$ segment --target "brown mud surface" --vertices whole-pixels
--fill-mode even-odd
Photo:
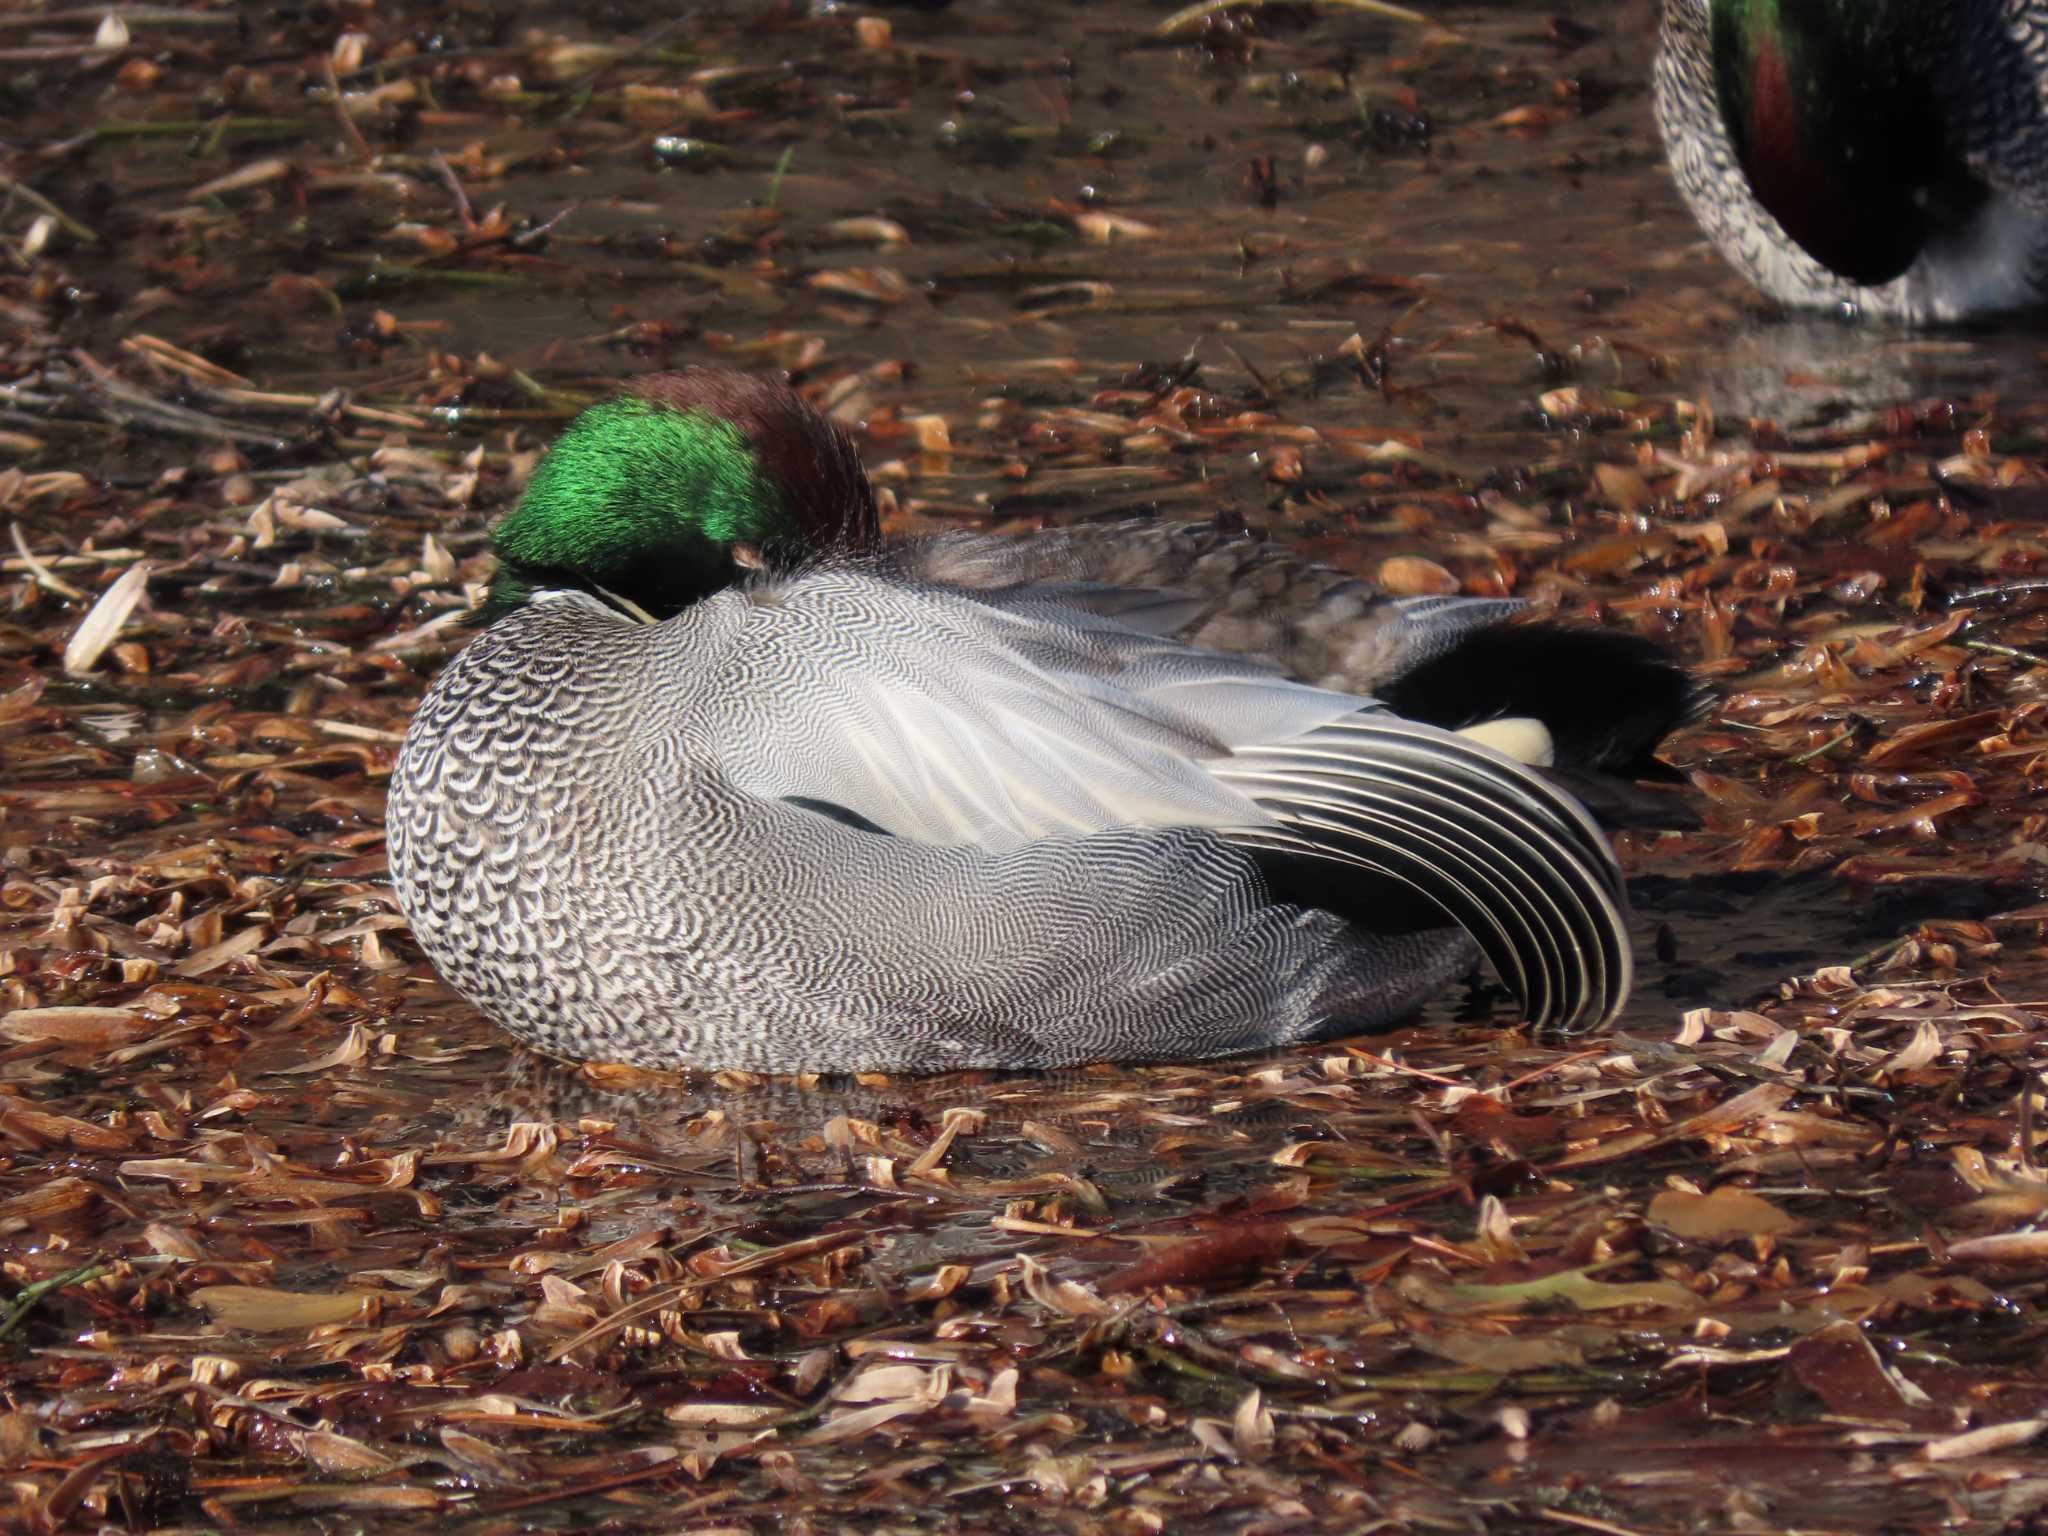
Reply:
[[[1324,4],[1174,19],[1151,4],[491,6],[465,2],[16,9],[0,15],[0,846],[0,1528],[15,1530],[606,1532],[1968,1531],[2036,1530],[2048,1503],[2041,1100],[2048,753],[2048,405],[2025,329],[1919,338],[1769,314],[1706,252],[1662,176],[1645,91],[1653,17],[1647,4],[1441,6],[1420,26]],[[1670,745],[1703,825],[1621,840],[1639,906],[1641,988],[1621,1026],[1593,1037],[1532,1040],[1498,996],[1452,998],[1413,1028],[1268,1058],[1011,1077],[776,1082],[560,1065],[509,1045],[424,966],[383,884],[382,795],[402,729],[490,567],[485,535],[558,425],[622,374],[699,360],[781,371],[855,430],[896,531],[1134,516],[1231,519],[1404,589],[1500,592],[1667,640],[1726,693],[1717,714]]]

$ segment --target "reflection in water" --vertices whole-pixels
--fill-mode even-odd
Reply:
[[[610,1121],[606,1144],[642,1156],[648,1170],[737,1193],[799,1181],[861,1185],[869,1176],[868,1157],[914,1165],[947,1131],[950,1115],[970,1114],[972,1131],[951,1138],[944,1163],[956,1174],[997,1182],[1084,1176],[1113,1198],[1165,1213],[1182,1193],[1202,1205],[1242,1183],[1244,1150],[1317,1135],[1316,1119],[1270,1093],[1279,1080],[1314,1076],[1315,1048],[1194,1065],[1109,1066],[1034,1073],[973,1072],[928,1077],[757,1077],[746,1074],[674,1074],[558,1061],[497,1039],[489,1048],[496,1064],[479,1078],[473,1060],[464,1068],[465,1093],[447,1098],[450,1137],[473,1144],[504,1138],[520,1122],[560,1125]],[[1908,884],[1869,892],[1827,877],[1756,873],[1682,879],[1648,874],[1632,880],[1639,988],[1615,1032],[1667,1038],[1680,1007],[1740,1007],[1817,962],[1847,961],[1933,917],[1978,917],[2015,906],[2021,893],[1979,882]],[[1432,1043],[1453,1021],[1513,1008],[1492,986],[1470,997],[1446,996],[1405,1029],[1330,1043],[1331,1055],[1353,1046],[1380,1058]],[[1160,1130],[1180,1117],[1192,1131],[1168,1163],[1156,1157]]]
[[[1925,398],[2025,391],[2038,377],[2040,348],[2048,337],[2021,326],[1975,332],[1909,333],[1886,325],[1837,317],[1793,314],[1775,318],[1759,315],[1729,329],[1722,350],[1699,357],[1692,388],[1727,416],[1772,419],[1788,431],[1829,426]]]

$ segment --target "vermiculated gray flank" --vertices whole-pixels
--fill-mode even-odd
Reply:
[[[1287,1042],[1404,1015],[1486,955],[1541,1023],[1588,1024],[1611,1016],[1627,992],[1630,966],[1617,869],[1600,833],[1572,800],[1529,769],[1464,738],[1173,638],[1187,605],[1090,583],[942,585],[901,554],[870,562],[840,561],[719,591],[659,624],[635,623],[583,592],[546,593],[493,624],[435,680],[405,740],[389,794],[389,858],[400,901],[436,969],[498,1022],[545,1050],[652,1065],[843,1071],[1053,1066],[1097,1059],[1187,1059]],[[1017,544],[947,540],[944,561],[1012,569]],[[1429,655],[1430,604],[1412,619]]]

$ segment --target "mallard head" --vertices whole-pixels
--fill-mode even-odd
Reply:
[[[825,550],[866,548],[878,537],[873,494],[856,452],[844,433],[779,381],[712,368],[646,375],[577,417],[541,459],[519,503],[493,533],[499,567],[480,616],[488,623],[523,605],[537,590],[571,588],[622,598],[659,620],[732,583],[748,565],[779,566]]]
[[[1953,7],[1922,0],[1709,0],[1713,75],[1719,109],[1740,166],[1756,198],[1801,248],[1830,270],[1863,286],[1884,284],[1908,271],[1935,235],[1966,220],[1987,191],[1964,162],[1942,106],[1945,83],[1940,77]]]

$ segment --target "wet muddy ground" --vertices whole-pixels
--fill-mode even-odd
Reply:
[[[1447,5],[1422,26],[1323,5],[1222,13],[961,0],[952,7],[308,5],[60,8],[0,15],[0,516],[10,523],[0,626],[0,1268],[0,1519],[9,1529],[608,1531],[2021,1531],[2048,1505],[2038,1093],[2048,976],[2042,963],[2048,467],[2036,330],[1916,337],[1768,313],[1707,253],[1661,174],[1646,98],[1650,6]],[[620,374],[702,360],[782,370],[856,432],[895,531],[1132,516],[1232,519],[1405,589],[1504,592],[1667,640],[1725,693],[1721,709],[1670,746],[1702,825],[1621,839],[1638,910],[1640,989],[1620,1027],[1592,1038],[1530,1039],[1497,996],[1450,997],[1410,1029],[1262,1059],[931,1080],[681,1079],[548,1061],[509,1045],[425,969],[383,887],[382,798],[398,736],[489,567],[484,534],[557,426]]]

